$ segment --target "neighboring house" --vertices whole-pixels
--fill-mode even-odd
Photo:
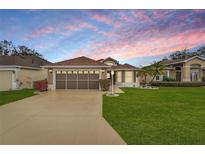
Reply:
[[[137,68],[128,64],[119,64],[119,62],[114,59],[110,58],[97,60],[91,59],[87,57],[81,56],[83,57],[80,57],[55,63],[48,65],[43,66],[43,68],[47,69],[48,75],[48,83],[49,89],[100,89],[99,83],[99,79],[104,79],[111,78],[111,73],[110,75],[111,70],[114,70],[115,74],[114,75],[114,84],[118,85],[119,86],[137,86],[139,85],[138,80],[136,76],[136,72]]]
[[[201,82],[204,77],[205,79],[205,58],[198,56],[193,56],[195,57],[190,57],[185,59],[169,60],[167,60],[163,61],[163,62],[166,67],[164,73],[164,75],[160,75],[156,76],[155,81],[161,81],[163,80],[163,76],[174,79],[177,81],[184,82]]]
[[[8,90],[12,90],[26,88],[32,88],[33,86],[33,81],[39,80],[43,80],[47,78],[47,74],[46,70],[41,68],[42,65],[46,65],[51,63],[41,58],[34,56],[0,56],[0,91]]]

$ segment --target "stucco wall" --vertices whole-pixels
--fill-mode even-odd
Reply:
[[[116,81],[118,82],[122,82],[122,71],[117,71],[116,74]]]
[[[130,83],[134,82],[133,81],[133,71],[125,71],[125,82]]]
[[[5,91],[13,89],[12,88],[12,71],[0,71],[0,91]]]
[[[189,66],[193,64],[200,64],[201,66],[205,66],[205,61],[198,58],[195,58],[191,60],[184,64],[187,66]]]
[[[102,70],[101,73],[101,79],[107,79],[107,70],[105,69],[106,70]]]
[[[50,73],[49,70],[50,69],[46,69],[47,74],[47,78],[48,84],[53,84],[53,70],[52,68]]]
[[[43,80],[47,78],[47,70],[43,69],[39,70],[34,70],[22,69],[18,69],[20,70],[16,71],[16,79],[20,81],[21,82],[22,82],[21,88],[33,88],[33,81]]]

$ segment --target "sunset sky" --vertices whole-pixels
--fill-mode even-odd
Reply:
[[[25,45],[38,51],[47,59],[54,62],[80,56],[87,56],[91,58],[97,59],[109,57],[113,57],[122,62],[127,62],[137,66],[151,63],[154,60],[160,59],[174,51],[186,48],[196,48],[205,45],[205,10],[0,10],[0,40],[10,40],[16,45]]]

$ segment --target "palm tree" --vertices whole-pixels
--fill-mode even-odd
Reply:
[[[139,70],[138,69],[137,76],[138,77],[142,77],[144,82],[145,86],[147,85],[147,76],[151,75],[150,67],[149,66],[145,66],[147,67],[144,67]]]
[[[154,79],[157,75],[160,75],[164,73],[164,69],[165,67],[162,61],[157,61],[159,62],[155,62],[151,65],[150,66],[150,72],[151,76],[153,76],[152,80],[149,82],[152,83]]]

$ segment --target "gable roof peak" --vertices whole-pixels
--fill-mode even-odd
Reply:
[[[118,64],[120,63],[115,59],[111,57],[108,57],[104,59],[103,62],[109,60],[116,62]]]

